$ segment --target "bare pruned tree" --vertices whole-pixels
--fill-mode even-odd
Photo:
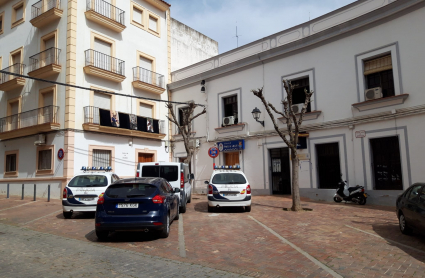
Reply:
[[[182,109],[182,117],[181,121],[182,125],[180,125],[173,108],[173,104],[169,102],[169,103],[165,104],[169,111],[169,115],[172,117],[167,116],[168,120],[175,124],[178,128],[180,134],[182,135],[185,148],[187,155],[186,160],[185,158],[185,163],[190,164],[194,152],[194,148],[190,144],[190,140],[192,133],[192,124],[193,120],[202,115],[206,113],[206,107],[203,107],[203,111],[195,115],[194,116],[194,111],[199,105],[193,102],[189,102],[187,107]]]
[[[307,109],[308,104],[311,102],[311,96],[313,95],[313,91],[304,90],[305,96],[305,101],[302,109],[300,113],[295,113],[292,108],[293,96],[293,90],[298,85],[290,83],[292,81],[283,80],[283,84],[287,95],[286,99],[282,100],[283,108],[283,112],[278,111],[270,102],[267,102],[263,94],[263,88],[251,91],[264,103],[265,108],[271,119],[275,129],[278,134],[290,149],[291,153],[292,171],[292,201],[293,201],[291,209],[293,211],[298,211],[302,210],[299,192],[299,159],[297,155],[297,146],[300,129],[303,121],[303,117]],[[282,116],[286,123],[287,131],[285,132],[279,129],[272,111]]]

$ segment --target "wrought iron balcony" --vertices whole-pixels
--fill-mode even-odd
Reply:
[[[17,77],[13,75],[5,73],[1,73],[0,78],[0,90],[5,92],[18,88],[23,87],[25,84],[25,78],[19,77]],[[19,74],[23,75],[25,67],[25,65],[20,63],[17,63],[13,65],[3,69],[3,71],[6,71],[12,73]]]
[[[113,30],[118,32],[122,32],[126,28],[124,22],[125,24],[125,12],[118,8],[105,1],[101,0],[87,0],[86,10],[85,14],[88,19],[98,23]]]
[[[61,64],[60,66],[59,58],[61,50],[57,48],[52,47],[30,57],[30,63],[28,75],[35,77],[42,78],[47,77],[54,74],[60,73],[61,69]]]
[[[53,21],[62,17],[63,11],[61,8],[61,0],[41,0],[32,5],[31,10],[31,19],[30,21],[32,25],[39,28],[45,26]]]
[[[60,128],[60,124],[58,122],[58,111],[59,107],[51,105],[49,106],[43,107],[28,111],[5,117],[0,119],[0,139],[2,140],[44,132]]]
[[[133,86],[136,88],[142,89],[157,94],[162,94],[165,90],[165,79],[164,75],[159,74],[143,68],[141,67],[134,67],[133,70]]]
[[[124,61],[91,49],[85,51],[85,65],[84,69],[87,74],[93,75],[117,82],[122,82],[125,78],[125,63]]]

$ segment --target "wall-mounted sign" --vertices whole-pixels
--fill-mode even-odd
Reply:
[[[245,145],[244,140],[235,140],[233,141],[229,141],[219,142],[217,143],[219,151],[221,152],[230,151],[236,151],[245,149]]]
[[[362,138],[366,136],[366,131],[362,130],[358,131],[355,132],[355,137],[358,138]]]
[[[211,158],[215,158],[217,157],[219,153],[219,149],[216,147],[211,147],[210,149],[209,147],[208,153]]]
[[[309,160],[310,158],[310,154],[308,153],[297,153],[298,159],[301,160]]]
[[[57,156],[59,160],[62,160],[64,157],[64,151],[61,147],[58,151]]]

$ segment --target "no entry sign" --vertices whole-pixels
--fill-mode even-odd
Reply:
[[[219,152],[218,148],[216,147],[211,147],[210,149],[209,147],[208,154],[211,158],[216,158],[218,156]]]

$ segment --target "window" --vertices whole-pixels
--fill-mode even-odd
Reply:
[[[131,2],[130,13],[131,21],[130,19],[131,24],[132,24],[139,28],[144,29],[145,29],[144,17],[147,15],[147,12],[144,7],[141,6],[133,2]]]
[[[235,119],[235,124],[238,123],[238,105],[237,96],[235,95],[232,96],[223,98],[224,110],[224,116],[227,117],[233,116]]]
[[[179,108],[178,111],[178,122],[180,126],[184,126],[184,111],[186,111],[189,109],[186,107],[182,108]]]
[[[245,178],[242,174],[234,173],[222,173],[214,175],[212,182],[214,184],[243,184],[247,183]]]
[[[107,150],[95,149],[93,151],[92,162],[92,166],[97,167],[104,167],[111,166],[111,150]]]
[[[108,185],[108,181],[106,176],[100,175],[81,175],[73,178],[68,185],[70,187],[105,187]]]
[[[293,91],[293,98],[292,103],[295,104],[301,104],[305,103],[305,98],[306,98],[305,94],[305,90],[310,91],[309,81],[309,77],[307,77],[300,79],[291,81],[292,84],[296,85]],[[309,103],[307,107],[307,111],[305,112],[311,112],[311,103]]]
[[[395,96],[392,62],[391,55],[387,55],[382,57],[381,57],[370,60],[364,61],[364,72],[366,84],[366,89],[369,89],[379,87],[381,88],[383,97]]]
[[[165,179],[170,182],[173,181],[177,181],[178,179],[178,167],[176,166],[143,166],[142,169],[142,177],[161,177]]]
[[[4,20],[4,12],[0,13],[0,36],[3,32],[4,28],[3,22],[4,22],[3,18]],[[1,63],[0,66],[1,68]],[[1,62],[1,58],[0,60]]]
[[[409,196],[408,197],[409,201],[414,202],[418,202],[419,200],[419,194],[422,186],[421,185],[418,185],[414,186],[410,192]]]
[[[53,174],[54,166],[54,146],[52,145],[50,146],[43,146],[37,147],[36,168],[36,175],[48,175]]]
[[[135,7],[133,7],[133,22],[137,23],[141,25],[143,25],[143,10],[139,9]]]
[[[16,170],[16,161],[17,159],[16,154],[8,154],[10,155],[6,155],[6,171],[4,172],[15,172]]]
[[[157,32],[158,32],[157,27],[158,29],[158,19],[153,17],[150,14],[149,19],[149,29],[154,31]]]
[[[154,194],[157,190],[157,187],[153,185],[140,183],[136,184],[122,183],[121,184],[117,184],[111,185],[106,189],[105,194],[110,198],[120,198],[139,197],[150,196]]]
[[[5,154],[5,162],[4,177],[17,177],[18,175],[18,166],[19,154],[19,150],[16,150],[12,151],[6,151]]]
[[[13,28],[25,21],[25,2],[23,1],[18,2],[20,3],[15,4],[12,8],[12,24],[11,28]]]
[[[154,117],[153,116],[153,106],[148,104],[143,103],[139,103],[139,115],[143,117],[150,118]]]

